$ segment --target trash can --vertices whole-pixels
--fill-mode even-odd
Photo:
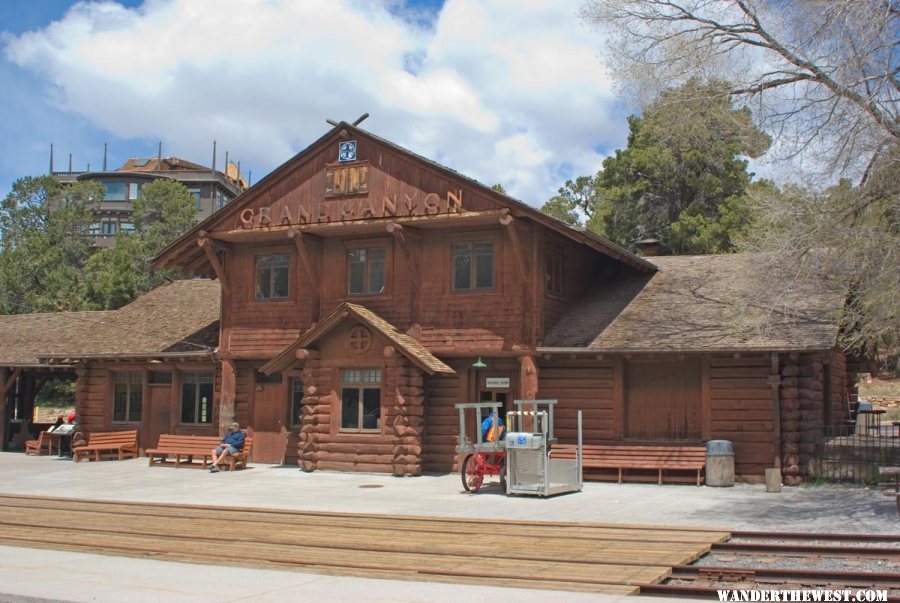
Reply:
[[[732,442],[727,440],[712,440],[707,443],[706,485],[714,487],[729,487],[734,485],[735,478],[734,457]]]

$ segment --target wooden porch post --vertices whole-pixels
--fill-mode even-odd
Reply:
[[[519,394],[522,399],[529,400],[537,399],[539,385],[538,370],[534,356],[527,355],[519,358],[520,364],[520,381]]]
[[[220,434],[226,433],[230,425],[234,421],[235,415],[236,383],[236,371],[235,362],[230,359],[221,359],[221,368],[222,374],[220,407],[219,418],[219,430]]]

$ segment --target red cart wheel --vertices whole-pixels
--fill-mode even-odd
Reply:
[[[469,492],[476,493],[479,491],[483,483],[484,478],[483,474],[478,471],[476,461],[475,454],[469,454],[465,459],[461,467],[461,478],[464,489]]]

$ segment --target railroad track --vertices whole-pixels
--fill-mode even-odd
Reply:
[[[888,600],[900,602],[900,534],[884,535],[860,534],[792,533],[735,531],[729,540],[711,545],[711,555],[702,563],[691,565],[675,565],[666,582],[641,585],[641,594],[718,599],[718,589],[796,589],[800,588],[839,589],[875,589],[888,591]],[[858,564],[859,570],[832,569],[850,563]]]
[[[571,522],[525,522],[434,517],[336,513],[66,499],[0,495],[0,544],[81,551],[164,560],[280,569],[353,576],[478,584],[525,588],[628,594],[638,593],[639,585],[664,580],[673,565],[688,564],[709,551],[713,543],[728,539],[729,532],[715,529],[663,526],[632,526]]]

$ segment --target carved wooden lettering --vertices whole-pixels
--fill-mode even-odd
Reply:
[[[298,224],[308,224],[310,221],[310,211],[302,204],[297,207],[297,214]]]
[[[380,204],[365,196],[354,198],[295,201],[291,203],[286,199],[281,200],[282,205],[275,207],[245,208],[238,215],[241,228],[305,225],[313,223],[325,223],[406,216],[410,217],[443,214],[462,213],[462,191],[447,191],[445,198],[436,192],[422,193],[414,189],[412,192],[401,192],[402,200],[398,201],[398,193],[383,194]],[[344,187],[343,182],[334,185]]]
[[[415,210],[418,206],[415,202],[418,195],[417,190],[411,195],[404,193],[406,205],[406,209],[408,217],[409,216],[415,215]]]
[[[320,203],[317,207],[317,219],[316,221],[320,223],[325,222],[331,222],[330,218],[328,214],[328,208],[325,203]]]
[[[392,199],[386,195],[383,198],[383,211],[382,213],[383,217],[396,216],[397,212],[396,201],[396,196]]]
[[[423,200],[424,209],[427,215],[433,215],[439,213],[440,209],[440,204],[441,200],[439,196],[435,193],[428,193]]]
[[[252,228],[254,225],[254,210],[251,208],[246,208],[240,212],[239,218],[243,228]]]
[[[447,191],[447,197],[448,213],[458,213],[462,211],[462,203],[463,193],[460,189],[458,196],[451,191]]]

